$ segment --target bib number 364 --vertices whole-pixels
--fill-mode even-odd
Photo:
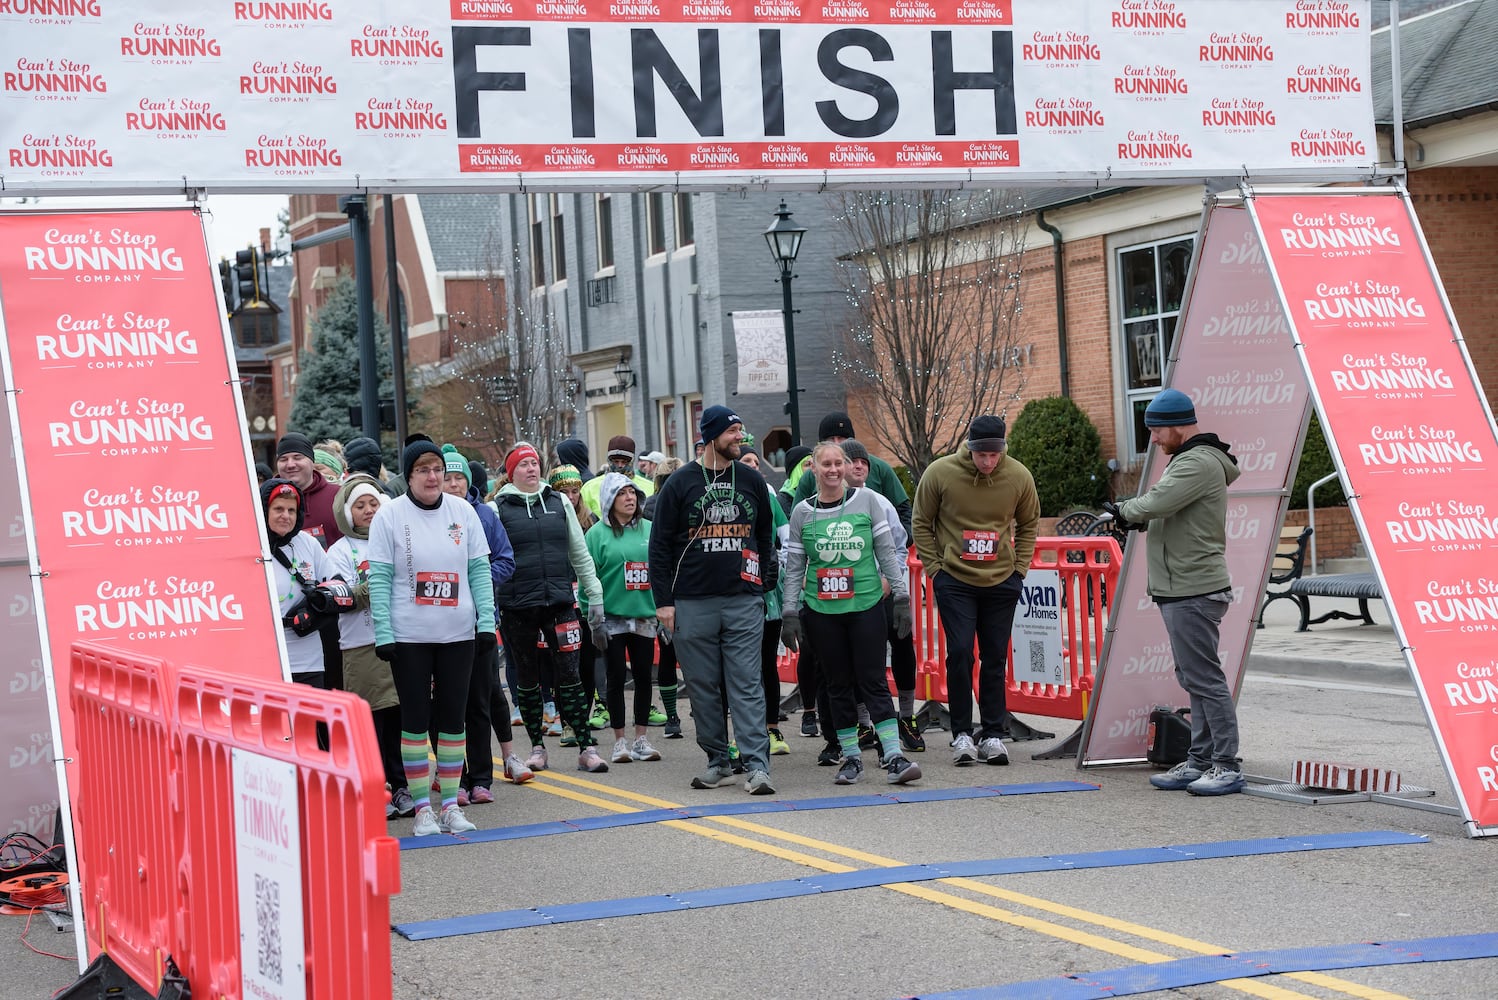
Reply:
[[[963,532],[961,559],[965,561],[995,561],[997,557],[998,533],[993,531],[981,531],[967,530]]]

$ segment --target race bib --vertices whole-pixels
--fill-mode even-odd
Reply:
[[[624,578],[626,590],[638,591],[643,590],[650,590],[648,562],[632,562],[626,561],[624,565]]]
[[[580,621],[574,620],[556,623],[555,629],[558,651],[563,652],[575,652],[581,649],[582,643],[582,629]]]
[[[991,531],[981,531],[965,530],[963,534],[961,559],[965,561],[995,561],[997,557],[996,551],[999,540],[999,533]]]
[[[417,605],[444,607],[458,607],[460,602],[460,577],[457,573],[441,572],[417,572],[416,577],[416,590],[414,600]]]
[[[760,557],[758,553],[752,550],[745,549],[741,551],[743,561],[741,572],[741,579],[759,586],[762,582],[760,566]]]
[[[840,568],[820,568],[816,571],[817,597],[822,600],[852,599],[855,595],[852,567],[842,567]]]

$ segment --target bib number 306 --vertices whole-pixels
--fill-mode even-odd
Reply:
[[[850,599],[855,596],[854,589],[853,571],[852,567],[830,568],[820,568],[816,571],[817,583],[817,597],[822,600],[833,600]]]
[[[417,605],[444,607],[458,607],[460,602],[460,578],[458,573],[436,572],[417,572],[416,577],[416,591],[414,600]]]
[[[968,530],[963,532],[962,547],[960,558],[965,561],[995,561],[997,557],[998,533],[991,531],[978,531]]]

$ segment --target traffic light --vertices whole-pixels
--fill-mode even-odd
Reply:
[[[226,313],[232,315],[234,311],[235,299],[235,286],[234,273],[230,263],[226,258],[220,260],[218,267]]]
[[[252,248],[236,251],[234,269],[236,277],[240,309],[253,303],[258,304],[261,297],[261,287],[257,252]]]
[[[396,429],[396,412],[393,400],[381,399],[379,403],[379,425],[381,430],[392,431]],[[362,417],[363,412],[361,404],[351,404],[348,409],[350,427],[363,428]]]

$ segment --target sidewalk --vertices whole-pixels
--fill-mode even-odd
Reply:
[[[1255,631],[1247,665],[1250,671],[1359,683],[1406,686],[1410,683],[1406,663],[1383,601],[1369,601],[1369,608],[1376,625],[1368,626],[1356,621],[1336,620],[1313,626],[1306,632],[1296,632],[1300,614],[1292,601],[1275,601],[1267,611],[1264,628]],[[1358,601],[1311,597],[1311,613],[1313,618],[1336,608],[1356,615]]]

